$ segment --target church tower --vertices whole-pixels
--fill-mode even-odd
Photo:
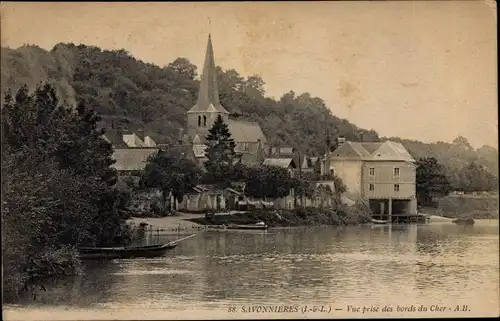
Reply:
[[[203,140],[212,126],[218,116],[221,115],[226,124],[230,113],[220,104],[216,69],[212,44],[211,35],[209,34],[203,70],[202,72],[197,104],[187,112],[188,121],[187,119],[187,134],[192,138],[198,135]]]

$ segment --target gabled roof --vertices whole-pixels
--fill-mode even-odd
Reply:
[[[364,143],[359,143],[371,154],[383,144],[382,142],[372,142],[366,143],[362,142]]]
[[[120,135],[115,131],[111,130],[107,130],[105,134],[103,136],[104,139],[110,143],[113,147],[114,148],[125,148],[128,146],[127,145],[123,140],[122,136]]]
[[[196,105],[188,111],[188,113],[205,112],[217,112],[227,114],[230,113],[220,104],[217,80],[217,74],[211,38],[209,33],[203,71],[201,76],[201,80],[198,95],[198,99]]]
[[[333,156],[334,157],[354,159],[362,159],[365,157],[369,157],[370,153],[363,148],[360,143],[356,143],[348,141],[339,146],[336,150],[332,152]]]
[[[257,142],[259,139],[263,143],[268,142],[260,126],[257,122],[253,122],[240,120],[235,120],[229,119],[227,122],[228,128],[231,134],[231,136],[235,142]]]
[[[118,171],[129,171],[142,170],[146,167],[148,157],[154,153],[158,152],[159,148],[116,148],[113,153],[112,158],[117,162],[111,166]]]
[[[414,158],[408,152],[401,143],[390,141],[386,141],[376,150],[372,154],[373,160],[402,161],[415,162]]]
[[[375,161],[398,161],[415,162],[415,161],[402,144],[390,141],[373,143],[367,143],[349,142],[350,141],[344,143],[329,155],[334,159],[336,158],[343,159]]]
[[[268,166],[276,166],[284,168],[296,168],[296,166],[294,160],[291,158],[266,158],[263,163],[263,165]]]

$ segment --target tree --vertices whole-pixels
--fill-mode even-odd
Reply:
[[[273,166],[261,166],[257,167],[252,167],[248,169],[246,176],[244,180],[245,184],[245,194],[252,197],[259,198],[281,198],[289,195],[290,191],[294,186],[296,182],[291,176],[288,170],[284,168]]]
[[[439,197],[446,196],[451,190],[451,185],[445,173],[444,167],[433,157],[429,157],[425,158],[421,158],[417,161],[416,178],[416,187],[417,199],[421,205],[433,205],[432,197]]]
[[[231,182],[231,176],[234,170],[235,156],[236,156],[234,151],[236,144],[232,138],[227,125],[219,114],[206,138],[207,142],[207,147],[205,151],[205,155],[207,159],[204,164],[206,171],[206,181],[223,186],[229,186]]]
[[[299,179],[295,178],[292,185],[294,189],[296,195],[303,196],[309,198],[313,197],[314,190],[311,185],[310,181],[309,181],[305,179]]]
[[[453,145],[465,149],[472,152],[473,148],[469,142],[468,139],[462,136],[457,136],[453,141]]]
[[[169,207],[170,196],[173,196],[178,202],[182,201],[184,195],[197,185],[200,177],[200,173],[196,163],[186,157],[181,153],[177,151],[160,151],[150,156],[139,185],[149,188],[157,188],[162,191],[163,203],[164,209]]]
[[[113,162],[111,158],[111,146],[101,137],[102,131],[97,128],[98,117],[81,103],[76,111],[60,104],[54,88],[46,83],[32,93],[23,85],[14,97],[7,92],[2,112],[2,233],[5,241],[9,243],[9,247],[2,248],[8,274],[14,276],[7,281],[12,291],[30,278],[65,274],[74,272],[78,262],[75,258],[74,247],[81,245],[101,245],[125,242],[126,235],[125,216],[119,210],[123,200],[114,188],[115,172],[109,167]]]
[[[333,175],[333,179],[335,188],[335,193],[339,195],[339,196],[346,192],[347,191],[347,187],[343,181],[339,176],[335,175]],[[329,187],[328,184],[327,187]]]
[[[498,181],[496,177],[481,165],[472,162],[465,166],[459,171],[458,176],[459,178],[458,189],[467,193],[473,192],[488,191],[496,190],[498,186]]]

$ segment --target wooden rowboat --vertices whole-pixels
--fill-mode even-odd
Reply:
[[[379,220],[371,218],[373,219],[371,220],[373,224],[387,224],[387,221],[385,220]]]
[[[227,229],[242,230],[265,230],[269,227],[266,225],[260,225],[256,224],[246,225],[240,225],[232,224],[227,226]]]
[[[129,247],[82,247],[78,249],[80,259],[109,259],[128,258],[151,257],[157,257],[162,255],[166,252],[175,248],[180,241],[194,236],[194,234],[187,237],[167,243],[163,244],[147,246]]]

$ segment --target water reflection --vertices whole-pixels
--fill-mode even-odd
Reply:
[[[43,303],[103,307],[166,309],[174,310],[196,306],[216,308],[230,303],[257,304],[351,301],[378,304],[383,297],[385,302],[409,303],[432,301],[436,303],[467,298],[477,303],[486,296],[493,302],[498,296],[498,224],[477,224],[468,230],[453,224],[431,224],[427,225],[411,225],[361,226],[342,228],[318,228],[280,229],[267,231],[206,231],[180,244],[178,248],[160,258],[150,259],[118,260],[87,267],[87,275],[53,284],[45,297]],[[179,237],[166,235],[165,240],[172,240]]]

